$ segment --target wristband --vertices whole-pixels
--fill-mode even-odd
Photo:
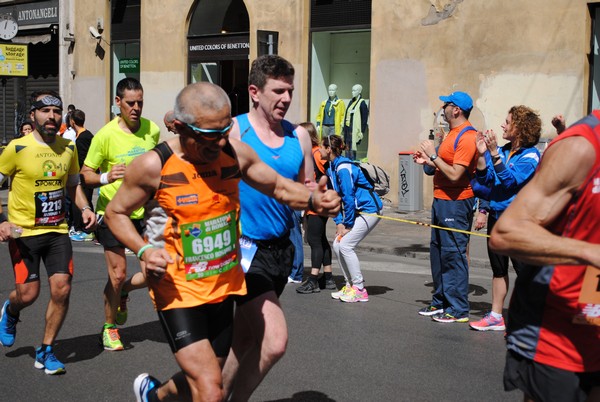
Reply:
[[[488,213],[488,211],[484,209],[480,209],[479,212],[480,214],[487,215]]]
[[[316,212],[314,208],[313,201],[313,196],[312,191],[311,193],[308,200],[308,210],[314,212]]]
[[[106,172],[107,173],[102,173],[100,176],[100,184],[103,185],[109,184],[108,177],[108,173]]]
[[[138,250],[137,255],[138,259],[141,260],[143,255],[146,250],[150,248],[154,248],[154,246],[150,244],[146,244]]]
[[[491,156],[491,159],[494,164],[499,160],[501,159],[501,156],[498,154],[494,156]]]
[[[92,208],[89,206],[85,206],[82,208],[81,209],[82,214],[85,210],[90,210],[91,212]]]
[[[3,213],[4,212],[0,213],[0,224],[8,221],[8,220],[5,214]]]

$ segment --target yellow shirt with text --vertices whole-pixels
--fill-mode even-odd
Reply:
[[[65,219],[66,213],[66,204],[65,200],[67,180],[71,176],[77,176],[79,172],[79,165],[75,144],[70,140],[57,136],[55,142],[51,144],[40,142],[31,134],[10,142],[0,156],[0,173],[6,177],[11,177],[8,202],[8,221],[24,228],[22,236],[32,236],[51,232],[68,233],[68,226]]]

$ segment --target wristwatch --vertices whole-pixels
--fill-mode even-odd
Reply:
[[[488,211],[484,209],[480,209],[479,212],[480,214],[487,215],[488,213]]]
[[[435,154],[430,155],[430,157],[429,157],[432,162],[439,157],[438,156],[438,155],[434,153]]]

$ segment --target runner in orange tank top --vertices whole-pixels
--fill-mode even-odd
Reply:
[[[304,185],[282,177],[264,163],[248,145],[228,137],[232,124],[229,99],[222,89],[210,83],[196,83],[185,87],[176,98],[174,125],[179,136],[170,139],[133,161],[127,168],[122,186],[106,209],[105,219],[116,238],[133,251],[145,262],[144,271],[163,328],[181,371],[163,384],[149,374],[140,374],[133,383],[137,401],[160,400],[175,397],[179,400],[224,399],[221,370],[230,348],[233,317],[233,296],[246,293],[243,272],[239,264],[238,220],[239,216],[239,202],[238,183],[241,179],[262,192],[295,209],[311,209],[320,214],[334,216],[339,209],[339,198],[334,191],[327,189],[324,179],[312,194]],[[129,217],[132,211],[145,204],[147,224],[145,238],[137,234]]]
[[[195,166],[175,155],[168,155],[172,151],[166,142],[154,148],[165,160],[161,173],[161,182],[151,205],[159,204],[148,210],[147,230],[146,235],[153,245],[161,245],[171,255],[183,256],[176,263],[168,265],[166,274],[161,281],[160,286],[150,286],[150,293],[158,310],[193,307],[200,304],[220,302],[230,295],[246,294],[244,274],[238,263],[237,248],[239,207],[238,186],[240,171],[231,146],[227,144],[214,163]],[[162,242],[151,241],[162,237]]]

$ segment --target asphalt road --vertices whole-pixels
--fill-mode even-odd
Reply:
[[[467,324],[440,324],[415,313],[429,302],[431,289],[428,261],[362,251],[360,255],[370,297],[369,303],[346,304],[330,299],[329,291],[308,295],[298,295],[290,284],[281,299],[288,321],[290,336],[287,354],[271,371],[252,397],[254,401],[497,401],[523,400],[519,392],[505,393],[502,389],[502,373],[505,350],[502,332],[481,333],[469,330]],[[127,348],[124,352],[105,352],[100,348],[99,335],[103,321],[102,291],[107,277],[101,247],[88,243],[75,245],[75,274],[69,314],[55,345],[56,356],[68,366],[66,375],[49,376],[33,367],[34,349],[40,343],[48,291],[45,281],[38,302],[22,312],[14,347],[2,349],[0,359],[0,401],[133,401],[132,381],[140,372],[149,372],[163,381],[178,369],[166,342],[149,298],[145,290],[131,293],[129,321],[120,331]],[[471,315],[477,319],[490,308],[491,271],[475,268],[471,272]],[[0,302],[6,298],[13,285],[13,277],[6,245],[0,246]],[[334,273],[338,284],[342,282],[341,272],[334,261]],[[131,272],[139,269],[135,257],[129,257]]]

